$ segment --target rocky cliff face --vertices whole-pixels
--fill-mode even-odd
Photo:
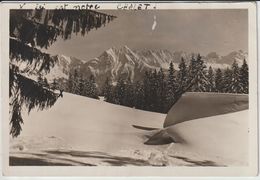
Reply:
[[[111,78],[112,82],[117,82],[119,75],[128,78],[132,81],[141,80],[145,71],[147,71],[162,68],[167,70],[171,61],[174,63],[174,68],[178,71],[178,64],[183,56],[184,60],[188,63],[190,58],[193,54],[181,51],[175,52],[171,52],[167,50],[132,50],[126,46],[123,47],[118,49],[113,47],[105,51],[99,56],[86,62],[73,57],[67,57],[63,55],[57,55],[57,61],[55,65],[51,70],[49,74],[46,75],[46,77],[50,82],[55,78],[60,79],[58,78],[68,79],[69,72],[71,72],[76,69],[85,77],[89,77],[92,73],[95,77],[98,85],[102,85],[108,76]],[[247,53],[240,51],[234,51],[225,56],[219,56],[216,52],[212,52],[205,56],[202,56],[207,66],[212,66],[212,68],[221,68],[223,69],[230,66],[235,59],[239,64],[242,64],[244,59],[248,60],[247,59]]]

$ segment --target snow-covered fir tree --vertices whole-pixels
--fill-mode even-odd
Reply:
[[[159,105],[158,102],[158,93],[157,93],[159,86],[158,82],[158,78],[156,69],[155,69],[152,74],[151,77],[150,82],[151,80],[151,84],[150,91],[152,99],[151,98],[150,110],[153,111],[157,111]]]
[[[188,78],[191,79],[196,76],[197,70],[197,62],[194,56],[194,54],[192,54],[192,57],[191,57],[188,69]]]
[[[241,92],[247,94],[248,94],[249,90],[249,89],[248,85],[249,86],[248,71],[248,66],[246,60],[244,59],[243,63],[240,69],[240,81],[242,85],[242,88]]]
[[[198,55],[195,62],[192,59],[191,62],[192,69],[191,67],[190,78],[192,78],[191,76],[195,76],[196,78],[196,82],[194,84],[192,88],[192,91],[199,92],[205,92],[207,91],[206,87],[207,87],[209,83],[207,78],[206,75],[207,74],[206,70],[206,66],[200,55],[199,53]]]
[[[98,91],[97,86],[96,84],[94,75],[91,74],[89,78],[88,84],[88,88],[87,86],[86,90],[88,94],[87,96],[92,98],[99,99],[98,95]]]
[[[134,85],[134,107],[138,109],[145,109],[144,93],[144,88],[143,84],[139,81],[137,81]]]
[[[75,94],[80,94],[79,85],[79,74],[77,69],[75,69],[74,71],[73,78],[73,82],[72,80],[73,85],[72,92]]]
[[[85,83],[86,83],[84,79],[82,74],[80,74],[78,80],[78,84],[77,82],[78,86],[78,94],[79,92],[78,96],[79,95],[85,96],[86,92],[84,91],[86,91],[86,87]]]
[[[130,107],[133,107],[134,105],[134,91],[133,82],[132,84],[131,80],[129,76],[125,82],[125,91],[124,96],[125,96],[123,101],[123,105]]]
[[[73,83],[74,79],[73,81],[73,76],[72,72],[70,72],[68,78],[66,87],[66,91],[71,93],[75,93],[73,91],[73,86],[74,84]]]
[[[223,86],[224,84],[223,92],[228,93],[232,92],[231,86],[232,76],[232,70],[228,67],[224,70],[223,81]]]
[[[104,95],[104,99],[106,102],[110,102],[113,103],[113,88],[111,83],[109,77],[107,77],[103,87],[102,94]]]
[[[224,87],[225,87],[223,79],[223,74],[220,68],[219,67],[216,71],[215,76],[215,81],[214,79],[215,83],[215,92],[224,92]]]
[[[144,98],[144,109],[146,110],[150,110],[151,108],[152,99],[153,97],[151,95],[151,72],[149,71],[145,71],[144,76],[143,82]]]
[[[161,67],[158,73],[158,87],[157,91],[158,103],[158,112],[165,112],[165,108],[166,96],[166,88],[165,75],[162,68]]]
[[[172,62],[171,62],[168,70],[167,85],[166,98],[167,104],[166,102],[167,106],[166,109],[169,109],[173,104],[175,96],[175,94],[177,87],[176,79],[175,74],[174,66]]]
[[[117,104],[121,104],[121,106],[124,102],[125,94],[126,85],[125,87],[125,82],[124,78],[120,76],[115,88],[114,92],[115,96],[115,103]]]
[[[206,78],[207,78],[208,83],[206,85],[206,91],[209,92],[214,92],[215,90],[215,82],[214,73],[212,67],[210,66],[208,70]]]
[[[178,67],[179,67],[179,70],[177,74],[177,81],[178,85],[180,88],[184,88],[186,85],[188,78],[188,71],[187,66],[185,62],[183,57],[182,56],[181,61]]]
[[[235,60],[232,65],[231,78],[229,89],[229,92],[232,93],[242,93],[243,89],[243,85],[240,79],[241,79],[240,69],[237,62],[235,61],[237,60]]]

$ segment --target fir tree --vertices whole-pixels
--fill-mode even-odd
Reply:
[[[239,67],[236,61],[234,61],[232,65],[231,78],[230,86],[229,87],[229,92],[232,93],[241,93],[243,89],[243,86],[240,79],[241,78],[240,71]]]
[[[72,85],[73,83],[72,89],[72,93],[80,95],[79,86],[79,76],[78,71],[76,68],[74,71]]]
[[[154,70],[151,76],[150,92],[152,99],[151,97],[150,111],[158,111],[158,105],[159,107],[158,100],[158,92],[157,92],[159,87],[158,80],[157,72],[158,71]]]
[[[215,90],[215,82],[214,73],[212,67],[210,66],[206,77],[207,77],[208,84],[207,82],[206,87],[206,91],[209,92],[214,92]]]
[[[174,101],[172,102],[172,106],[181,98],[182,94],[193,89],[191,88],[196,85],[197,85],[198,81],[205,80],[206,80],[206,78],[203,72],[206,67],[204,63],[201,59],[201,58],[199,54],[196,61],[194,58],[194,56],[192,56],[190,64],[188,70],[188,74],[187,83],[181,88],[177,88],[176,92],[175,90]]]
[[[193,64],[191,75],[195,75],[196,76],[196,81],[192,88],[192,91],[199,92],[204,92],[206,91],[206,87],[207,87],[209,83],[206,76],[206,69],[205,71],[206,65],[205,66],[204,62],[201,57],[199,53],[195,62],[195,67]],[[195,71],[195,74],[194,73]]]
[[[158,87],[157,91],[158,103],[158,111],[161,112],[165,112],[166,104],[165,105],[166,101],[166,86],[165,75],[161,67],[158,73]]]
[[[134,105],[134,90],[133,83],[131,81],[130,77],[126,80],[125,84],[126,88],[125,86],[125,94],[124,94],[125,96],[123,102],[124,100],[123,105],[130,107],[133,107]]]
[[[84,81],[83,76],[84,75],[80,74],[78,80],[78,94],[79,92],[78,96],[79,95],[85,96],[86,87],[85,86],[85,79]]]
[[[249,87],[248,89],[249,84],[248,81],[249,83],[248,74],[248,66],[246,60],[244,59],[243,63],[240,69],[240,81],[242,85],[242,91],[240,92],[247,94],[248,94],[249,90],[248,92]]]
[[[222,92],[229,93],[231,92],[231,88],[232,74],[232,70],[228,67],[227,67],[224,72],[223,79],[224,89],[223,87],[224,91]]]
[[[195,77],[197,73],[198,67],[197,63],[198,65],[198,63],[194,57],[193,53],[192,56],[190,60],[188,71],[188,77],[189,79],[193,79],[193,77]]]
[[[143,84],[138,81],[137,81],[134,86],[134,107],[138,109],[145,109],[144,93],[144,88]]]
[[[149,71],[145,71],[143,83],[144,97],[144,110],[149,110],[151,109],[152,99],[153,97],[151,95],[151,72]]]
[[[73,77],[73,75],[70,71],[69,76],[67,82],[66,91],[71,93],[75,93],[73,91],[73,82],[74,84],[73,80],[74,82]]]
[[[220,68],[219,67],[216,71],[215,78],[215,92],[224,92],[224,85],[223,76],[222,72]]]
[[[125,96],[125,81],[123,77],[119,77],[119,79],[115,88],[115,103],[121,105],[123,105]]]
[[[183,58],[181,58],[181,61],[179,65],[179,70],[177,74],[177,81],[178,85],[180,88],[184,88],[186,85],[188,78],[188,73],[187,66]]]
[[[175,72],[174,67],[172,62],[171,62],[169,67],[167,80],[167,84],[166,99],[167,103],[166,108],[167,112],[172,106],[174,101],[176,89],[177,89],[176,78],[174,74],[175,74]]]
[[[89,78],[89,90],[88,88],[89,93],[88,91],[89,96],[87,97],[96,98],[94,99],[99,99],[98,94],[98,89],[97,89],[94,75],[91,74]]]
[[[103,90],[104,100],[107,102],[113,103],[113,89],[109,78],[107,76],[105,83],[103,87],[104,87]]]
[[[14,137],[18,136],[21,131],[21,124],[23,121],[21,110],[24,105],[27,108],[29,113],[34,107],[41,110],[52,106],[56,102],[58,95],[50,89],[46,88],[41,84],[27,77],[32,74],[48,73],[55,64],[57,58],[41,51],[40,48],[47,48],[60,37],[65,40],[69,38],[72,33],[78,34],[80,31],[82,35],[94,28],[98,28],[102,25],[114,19],[116,17],[89,10],[53,10],[41,9],[37,10],[31,9],[21,9],[17,10],[10,10],[10,15],[9,20],[10,24],[9,31],[9,42],[10,48],[9,55],[10,59],[9,68],[9,73],[10,119],[10,134]],[[17,62],[22,62],[27,65],[26,72],[22,72],[20,68],[16,66]]]

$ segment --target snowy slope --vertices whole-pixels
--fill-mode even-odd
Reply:
[[[243,165],[247,164],[247,124],[248,119],[247,110],[188,121],[164,128],[163,125],[166,115],[162,114],[143,111],[107,103],[106,102],[70,94],[64,92],[64,97],[59,99],[55,105],[50,109],[42,111],[33,111],[29,116],[24,112],[25,123],[23,126],[23,131],[19,137],[14,139],[10,138],[10,160],[11,164],[18,165],[24,164],[31,165],[117,165],[121,166],[128,165],[140,166],[155,165],[165,165],[212,166]],[[237,151],[232,155],[232,151]]]
[[[248,110],[245,110],[232,113],[197,119],[176,124],[163,129],[151,136],[147,144],[160,144],[170,138],[175,142],[169,145],[167,149],[167,156],[175,159],[168,158],[168,164],[195,166],[244,166],[248,165],[249,152],[248,145],[248,139],[249,135],[248,126],[248,121],[249,117]],[[176,159],[183,160],[177,163]]]
[[[158,131],[151,135],[146,144],[163,144],[170,140],[176,142],[168,147],[168,156],[183,160],[188,164],[193,165],[219,165],[223,166],[242,165],[247,165],[248,161],[248,122],[249,118],[248,109],[248,95],[209,93],[186,93],[181,98],[169,111],[164,122],[164,129]]]
[[[136,150],[141,149],[143,153],[149,153],[150,147],[145,147],[144,142],[145,131],[132,127],[134,125],[157,128],[161,128],[165,118],[165,114],[154,113],[141,111],[96,100],[80,96],[64,93],[64,97],[59,99],[55,105],[48,110],[38,112],[34,111],[28,116],[24,113],[25,123],[21,135],[17,138],[10,140],[11,144],[11,155],[14,159],[21,158],[26,158],[25,162],[32,162],[27,159],[36,159],[37,163],[47,162],[50,164],[55,164],[59,163],[77,165],[84,163],[88,163],[98,165],[115,165],[116,163],[110,162],[113,156],[115,161],[121,162],[125,156],[129,158],[129,162],[124,162],[128,165],[146,165],[150,163],[141,161],[143,157],[137,154],[138,158],[133,158],[128,156],[133,156]],[[96,158],[91,157],[85,158],[78,155],[79,153],[96,156]],[[156,152],[156,148],[151,150]],[[61,154],[56,156],[55,153]],[[69,153],[77,153],[72,155]],[[101,155],[106,157],[102,158]]]

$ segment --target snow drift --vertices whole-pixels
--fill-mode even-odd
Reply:
[[[171,109],[168,113],[164,125],[165,128],[158,131],[152,135],[145,143],[150,145],[171,144],[172,148],[168,148],[168,155],[175,158],[180,159],[189,164],[185,165],[217,165],[221,166],[234,165],[246,165],[248,162],[248,122],[249,118],[248,111],[248,95],[228,94],[206,93],[185,93],[182,97]]]
[[[28,115],[24,114],[25,123],[21,135],[14,139],[10,138],[10,165],[85,165],[90,166],[95,165],[126,166],[150,166],[154,165],[159,166],[171,165],[176,166],[228,166],[232,165],[237,166],[248,164],[248,110],[243,110],[247,108],[247,97],[235,95],[219,94],[188,93],[184,95],[172,110],[177,113],[178,118],[185,114],[189,114],[182,121],[178,120],[178,125],[174,116],[171,116],[171,111],[167,116],[163,114],[143,111],[112,104],[97,100],[75,95],[64,93],[64,97],[59,99],[53,107],[47,110],[41,111],[33,111]],[[190,105],[195,109],[204,106],[203,111],[199,110],[202,115],[198,116],[198,111],[191,110]],[[192,118],[200,118],[195,120],[189,121]],[[209,99],[210,103],[204,103]],[[208,105],[211,103],[215,105]],[[205,107],[208,108],[206,112]]]
[[[248,109],[248,95],[236,94],[213,93],[207,93],[187,93],[183,94],[181,98],[169,111],[163,126],[166,127],[179,123],[190,120],[206,117],[214,116],[243,110]]]
[[[10,139],[10,163],[14,165],[30,165],[33,159],[34,165],[97,165],[150,165],[142,158],[148,159],[150,153],[150,147],[145,147],[144,142],[146,131],[135,128],[132,126],[145,127],[161,128],[166,114],[147,112],[112,104],[106,102],[72,94],[64,93],[63,98],[59,98],[55,105],[49,109],[42,111],[32,111],[28,116],[25,112],[23,116],[25,120],[21,134],[18,138]],[[138,158],[133,158],[133,156],[138,156]],[[141,152],[137,153],[139,149]]]
[[[178,165],[193,165],[228,166],[244,166],[248,164],[248,110],[238,112],[215,116],[188,121],[176,124],[160,130],[150,137],[146,143],[150,145],[158,145],[170,143],[168,150],[168,156],[185,161]],[[173,159],[169,159],[169,161],[173,161],[169,164],[176,164]]]

